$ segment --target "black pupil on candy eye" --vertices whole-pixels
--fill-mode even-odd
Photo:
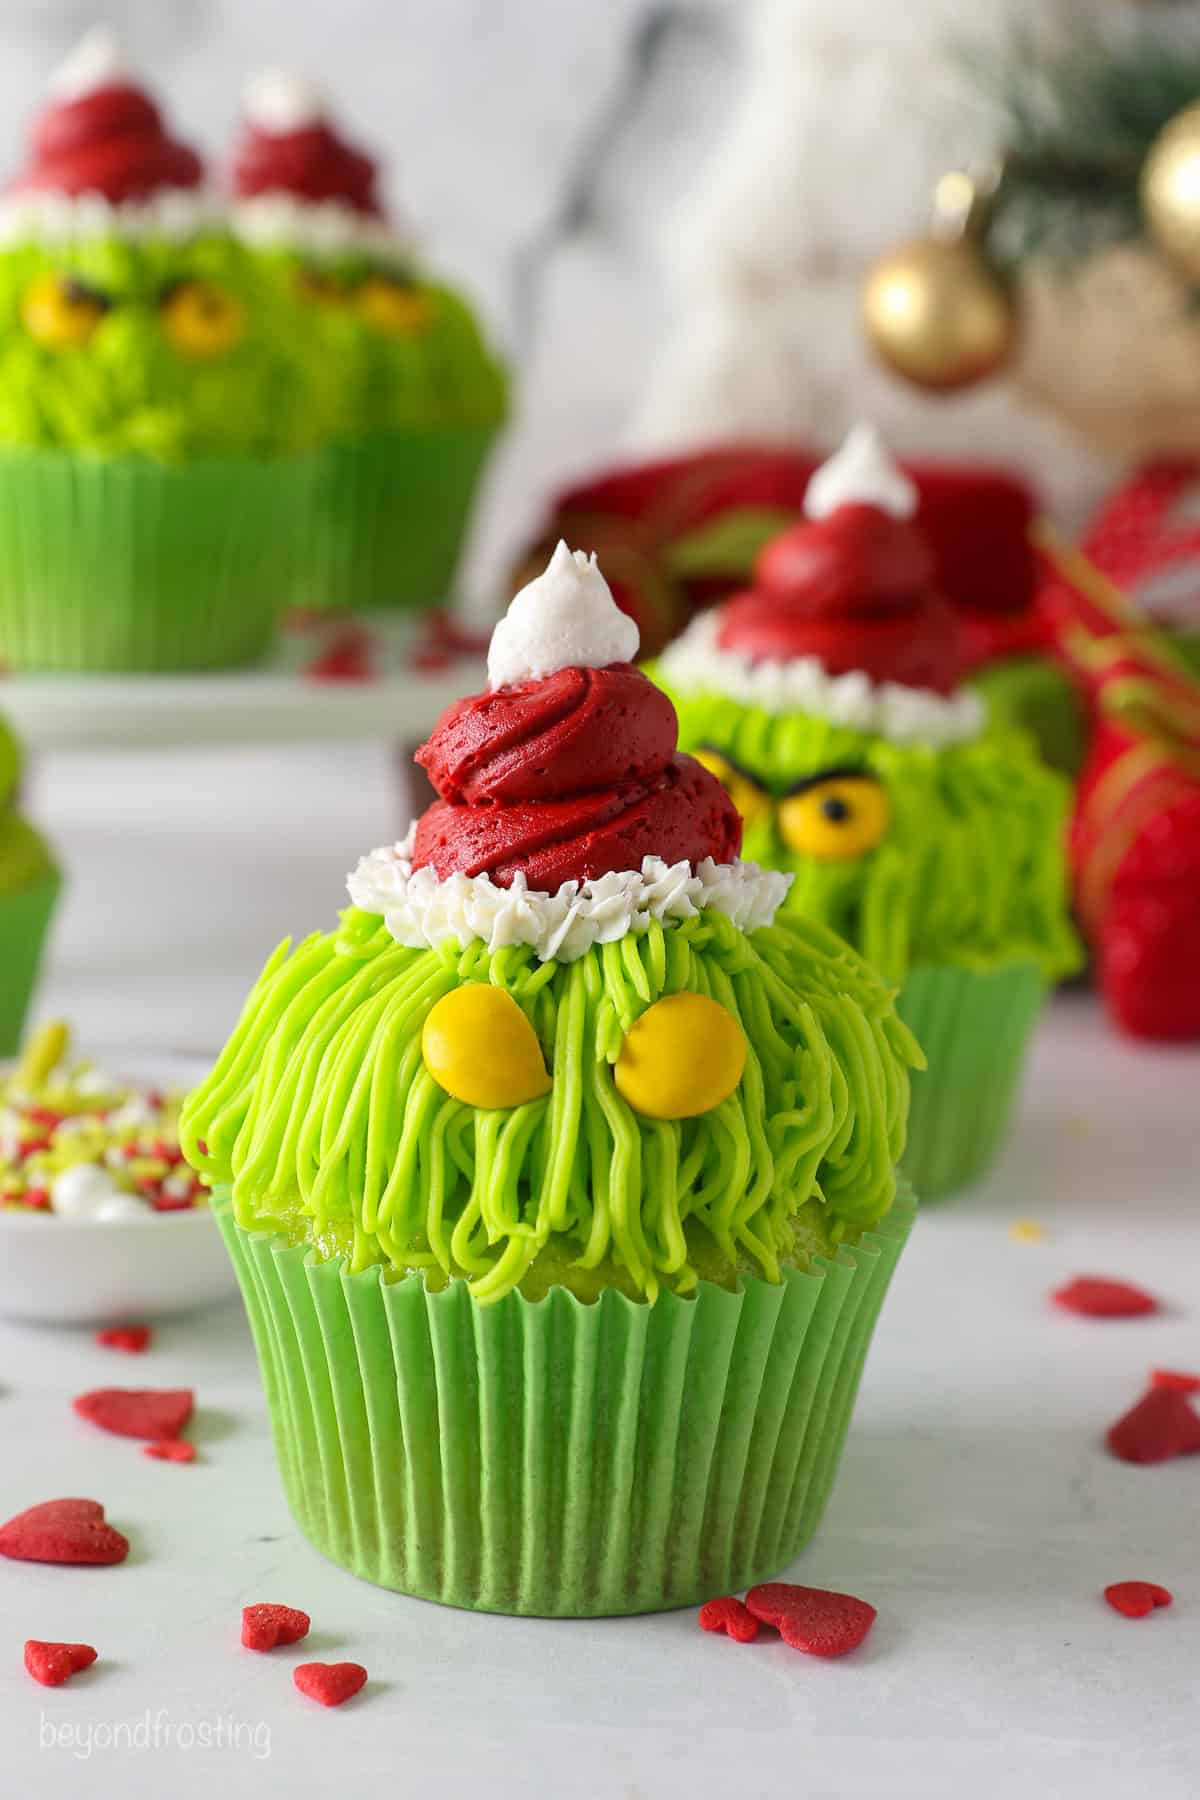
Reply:
[[[824,798],[821,802],[821,811],[824,817],[831,822],[838,824],[843,823],[851,816],[851,808],[848,802],[840,797],[831,795]]]
[[[86,305],[94,306],[102,310],[107,306],[107,302],[103,296],[83,282],[75,278],[65,277],[62,281],[62,292],[65,299],[71,306]]]

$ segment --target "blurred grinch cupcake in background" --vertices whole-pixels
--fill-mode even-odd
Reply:
[[[312,463],[296,455],[328,428],[319,368],[299,353],[295,315],[228,230],[203,186],[200,159],[170,135],[155,104],[128,72],[113,39],[100,32],[88,37],[51,83],[50,99],[30,132],[30,160],[0,203],[0,657],[20,669],[159,670],[216,667],[249,661],[266,647],[285,594],[280,555],[312,479]]]
[[[409,244],[383,216],[374,161],[341,139],[316,88],[301,77],[270,71],[251,84],[232,170],[235,226],[290,297],[304,303],[307,322],[307,357],[335,378],[341,404],[335,439],[322,454],[319,492],[298,549],[296,602],[306,606],[405,607],[437,602],[447,597],[482,465],[507,411],[507,380],[469,308],[455,293],[418,270]]]
[[[681,744],[721,777],[744,818],[746,854],[794,876],[787,906],[837,930],[900,989],[899,1010],[925,1049],[929,1069],[915,1080],[905,1170],[922,1198],[941,1195],[984,1172],[1007,1126],[1027,1041],[1049,985],[1077,965],[1077,947],[1068,919],[1064,832],[1067,787],[1020,732],[987,730],[983,700],[962,684],[962,651],[956,614],[934,587],[932,554],[911,522],[917,493],[872,432],[861,427],[809,483],[805,521],[773,540],[758,557],[754,586],[694,622],[662,656],[657,673],[679,709]]]
[[[0,1057],[12,1056],[20,1045],[27,1010],[35,983],[49,922],[59,892],[60,878],[48,845],[18,811],[17,794],[21,762],[20,746],[5,722],[0,718]]]
[[[618,610],[595,562],[560,545],[547,571],[519,594],[492,639],[489,690],[448,708],[418,756],[439,795],[405,841],[362,858],[340,926],[272,956],[212,1073],[185,1104],[180,1138],[191,1165],[209,1182],[256,1337],[285,1487],[299,1523],[324,1554],[374,1582],[459,1606],[545,1615],[622,1613],[677,1606],[740,1588],[785,1566],[813,1532],[832,1484],[873,1326],[914,1210],[895,1184],[916,1049],[882,982],[850,948],[803,914],[775,919],[788,880],[739,860],[740,819],[718,780],[677,748],[672,705],[634,666],[638,629]]]

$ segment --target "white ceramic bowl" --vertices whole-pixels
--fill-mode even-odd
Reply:
[[[217,1227],[207,1206],[193,1209],[108,1222],[70,1220],[42,1212],[0,1211],[0,1317],[41,1323],[87,1325],[136,1323],[196,1309],[226,1299],[236,1291],[236,1279]],[[127,1079],[145,1087],[187,1088],[203,1074],[203,1065],[190,1058],[164,1057],[140,1061]],[[105,1056],[106,1066],[128,1067],[122,1058]]]
[[[0,1212],[0,1317],[45,1323],[102,1325],[142,1322],[211,1304],[232,1295],[237,1284],[218,1229],[207,1206],[181,1212],[103,1223],[66,1221],[45,1213]]]

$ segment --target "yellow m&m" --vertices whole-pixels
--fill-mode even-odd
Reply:
[[[662,998],[647,1009],[628,1032],[614,1068],[614,1083],[630,1108],[647,1117],[665,1120],[693,1117],[712,1110],[732,1093],[741,1079],[746,1059],[746,1041],[741,1026],[725,1008],[701,993],[683,992]]]
[[[430,1074],[449,1095],[473,1107],[490,1110],[515,1107],[547,1095],[552,1085],[535,1032],[516,1001],[504,989],[477,982],[453,990],[435,1004],[424,1022],[421,1051]]]

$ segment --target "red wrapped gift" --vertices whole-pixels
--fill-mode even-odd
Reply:
[[[1046,590],[1043,603],[1060,651],[1090,700],[1094,725],[1089,755],[1080,779],[1070,837],[1070,853],[1080,920],[1096,954],[1099,983],[1115,1021],[1134,1037],[1182,1040],[1200,1038],[1200,685],[1168,639],[1079,551],[1054,550],[1057,580]]]

